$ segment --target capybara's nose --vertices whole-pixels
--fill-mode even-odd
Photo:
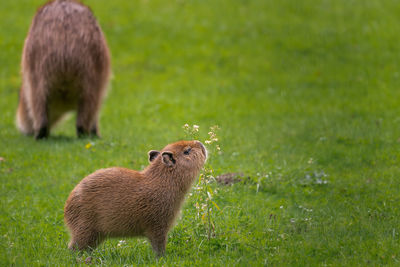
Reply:
[[[207,150],[203,144],[203,143],[197,140],[196,141],[201,147],[203,153],[206,158],[207,158],[208,155]]]

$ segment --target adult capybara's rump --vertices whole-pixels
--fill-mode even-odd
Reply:
[[[89,8],[78,2],[71,0],[55,0],[39,8],[33,20],[27,37],[25,41],[22,57],[22,85],[20,91],[17,115],[17,126],[24,134],[33,134],[37,138],[47,137],[52,126],[67,112],[73,110],[77,110],[77,119],[76,126],[78,135],[92,134],[98,136],[98,118],[101,102],[107,86],[110,74],[110,54],[104,36],[94,16]]]

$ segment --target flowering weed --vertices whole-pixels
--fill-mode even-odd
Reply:
[[[210,186],[210,183],[215,181],[214,171],[208,159],[200,175],[199,180],[194,189],[194,194],[191,196],[195,199],[196,219],[201,222],[202,225],[206,226],[207,236],[208,240],[215,236],[215,222],[213,218],[215,215],[215,211],[222,211],[212,197],[218,192]],[[219,155],[221,151],[221,149],[218,142],[217,132],[220,128],[216,125],[211,127],[208,133],[208,138],[204,142],[208,152],[208,157],[215,157]],[[186,123],[183,127],[188,138],[195,139],[199,137],[199,126],[195,125],[191,126]]]

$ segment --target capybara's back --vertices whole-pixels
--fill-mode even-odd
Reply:
[[[24,134],[34,134],[36,138],[47,137],[51,126],[59,120],[66,111],[77,110],[77,120],[76,124],[78,136],[89,134],[98,135],[98,115],[100,107],[108,82],[110,74],[110,54],[104,36],[95,18],[90,9],[77,1],[69,0],[54,0],[39,8],[32,22],[24,47],[22,58],[22,83],[17,114],[17,126]]]

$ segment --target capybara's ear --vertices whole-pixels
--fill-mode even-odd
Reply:
[[[166,151],[162,153],[162,157],[163,163],[167,165],[169,167],[170,167],[174,166],[176,161],[173,156],[173,153],[169,151]]]
[[[149,162],[152,162],[160,153],[160,152],[155,150],[151,150],[148,152],[149,160],[148,158]]]

